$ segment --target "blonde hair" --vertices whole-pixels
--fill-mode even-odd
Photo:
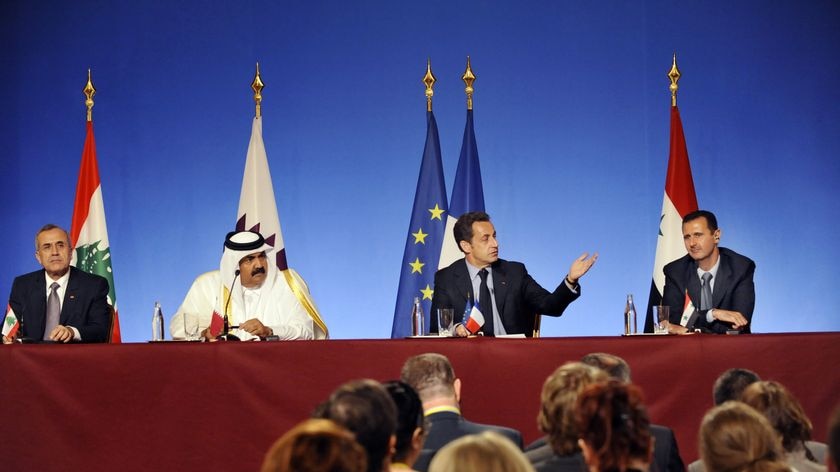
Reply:
[[[350,431],[330,420],[324,419],[309,419],[299,424],[278,439],[266,454],[261,470],[263,472],[365,472],[367,467],[367,454]]]
[[[699,434],[699,447],[701,458],[707,470],[723,472],[735,471],[752,472],[779,472],[791,470],[785,462],[781,439],[765,417],[748,405],[735,401],[727,401],[721,405],[713,408],[703,418]]]
[[[450,443],[438,451],[430,463],[428,472],[534,472],[534,469],[525,456],[512,441],[493,431],[487,431],[479,434],[464,436]]]

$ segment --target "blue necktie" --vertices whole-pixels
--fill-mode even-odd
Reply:
[[[702,280],[703,282],[701,290],[700,310],[703,311],[708,310],[712,308],[712,292],[710,282],[713,277],[710,272],[705,272],[702,276]]]
[[[479,275],[481,280],[479,290],[479,305],[485,320],[485,323],[482,330],[486,336],[494,336],[494,322],[491,295],[487,282],[488,272],[486,268],[479,271]]]

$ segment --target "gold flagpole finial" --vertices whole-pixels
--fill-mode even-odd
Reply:
[[[671,94],[671,101],[672,107],[676,107],[676,96],[678,88],[678,82],[681,76],[676,63],[676,53],[674,53],[672,67],[667,75],[671,83],[669,87]]]
[[[91,78],[91,71],[92,70],[88,69],[88,77],[87,82],[83,90],[83,92],[86,98],[85,103],[87,110],[87,122],[92,122],[92,108],[94,104],[93,97],[96,91],[92,83]]]
[[[431,70],[430,57],[427,60],[427,70],[424,77],[422,81],[425,85],[426,89],[425,92],[427,104],[427,111],[430,112],[432,111],[432,98],[434,94],[433,87],[436,79]]]
[[[254,92],[254,98],[256,105],[256,117],[259,118],[261,117],[261,105],[262,97],[261,92],[265,85],[264,84],[261,79],[259,67],[259,63],[257,61],[256,66],[256,73],[251,85],[251,88]]]
[[[465,92],[467,96],[467,109],[472,111],[473,107],[473,95],[474,91],[473,84],[476,78],[472,71],[471,67],[470,56],[467,56],[467,62],[466,69],[463,75],[462,74],[462,79],[466,85]]]

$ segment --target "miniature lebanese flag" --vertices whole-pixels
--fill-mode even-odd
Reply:
[[[15,337],[20,327],[20,323],[16,315],[10,305],[7,305],[7,309],[2,328],[2,336],[11,339]]]

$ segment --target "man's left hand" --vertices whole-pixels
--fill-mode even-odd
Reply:
[[[68,343],[73,340],[74,336],[73,330],[66,326],[61,325],[57,325],[50,333],[49,339],[57,342]]]
[[[749,323],[746,319],[740,312],[728,310],[719,309],[715,308],[712,312],[714,318],[718,320],[726,322],[732,324],[733,329],[739,329],[744,327]]]
[[[269,336],[273,334],[271,329],[262,324],[259,320],[254,318],[246,321],[240,324],[239,328],[246,331],[251,334],[256,336],[263,337]]]
[[[583,253],[582,255],[573,261],[569,270],[568,275],[569,282],[576,284],[579,278],[586,274],[590,268],[594,265],[598,258],[598,253],[595,253],[587,259],[589,255],[588,253]]]

